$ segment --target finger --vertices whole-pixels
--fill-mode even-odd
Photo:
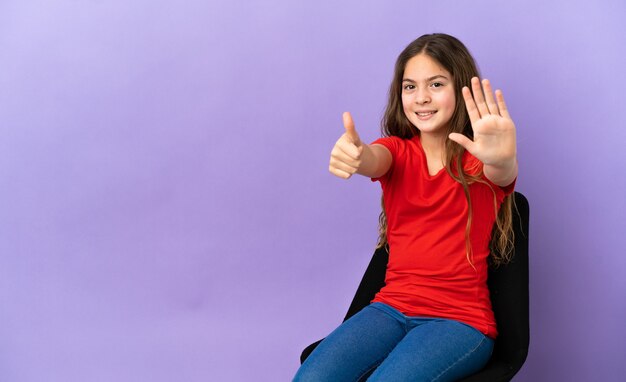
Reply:
[[[463,147],[472,154],[474,154],[474,151],[475,143],[467,137],[465,135],[457,133],[453,133],[449,134],[449,139],[457,143]]]
[[[331,153],[331,158],[333,158],[338,161],[342,162],[354,167],[358,167],[359,166],[361,161],[358,157],[356,158],[345,152],[339,147],[336,147]]]
[[[353,143],[352,143],[350,139],[345,136],[336,143],[336,148],[340,150],[337,154],[343,153],[347,159],[354,160],[359,160],[361,155],[362,150]]]
[[[341,178],[346,179],[350,178],[352,174],[350,174],[346,172],[335,168],[329,167],[329,171],[334,175]]]
[[[342,162],[333,158],[331,158],[330,163],[330,167],[333,168],[343,171],[350,174],[353,174],[357,172],[358,166],[353,166],[344,162]]]
[[[491,85],[488,79],[484,79],[482,82],[483,86],[483,90],[486,100],[487,107],[489,111],[490,114],[499,115],[498,107],[494,98],[494,97]]]
[[[490,113],[487,107],[481,86],[481,84],[477,76],[471,79],[472,91],[473,95],[476,105],[481,116],[484,116]]]
[[[361,144],[360,138],[357,132],[356,131],[351,115],[349,112],[344,112],[342,118],[343,116],[343,122],[344,126],[349,138],[350,138],[355,145],[360,146]]]
[[[470,120],[472,124],[480,119],[480,114],[475,103],[471,93],[468,87],[463,87],[462,92],[466,107]]]
[[[500,111],[500,115],[506,118],[511,119],[506,105],[502,91],[498,89],[495,93],[498,105],[498,107]]]

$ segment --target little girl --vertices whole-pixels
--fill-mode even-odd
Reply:
[[[379,246],[388,245],[389,259],[384,286],[369,305],[342,324],[320,343],[297,372],[294,381],[359,381],[369,377],[368,381],[454,381],[479,371],[490,359],[497,331],[487,285],[487,270],[490,247],[497,249],[489,260],[496,265],[509,260],[512,245],[511,196],[518,171],[516,155],[516,132],[501,91],[493,92],[488,80],[479,81],[475,62],[465,46],[454,37],[443,34],[423,35],[407,46],[397,59],[387,107],[382,123],[384,137],[368,145],[361,142],[349,113],[342,115],[345,131],[332,150],[329,169],[332,174],[347,179],[356,173],[381,183],[383,195]]]

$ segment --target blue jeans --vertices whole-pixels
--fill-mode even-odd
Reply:
[[[366,307],[342,324],[320,343],[301,366],[294,378],[294,382],[313,381],[317,382],[364,381],[369,375],[368,381],[454,381],[477,372],[484,367],[491,357],[494,341],[473,327],[454,320],[435,318],[406,316],[397,310],[384,303],[376,302]]]

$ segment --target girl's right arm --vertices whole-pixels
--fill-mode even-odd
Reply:
[[[338,140],[332,150],[330,160],[329,171],[340,178],[347,179],[356,173],[372,178],[377,178],[388,172],[392,162],[392,157],[390,151],[382,145],[377,144],[369,145],[362,143],[355,129],[350,113],[346,112],[343,115],[343,121],[346,131]]]

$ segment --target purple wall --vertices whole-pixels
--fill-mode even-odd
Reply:
[[[626,180],[625,51],[624,2],[520,1],[504,6],[499,2],[315,2],[265,1],[252,5],[234,1],[0,1],[0,381],[287,381],[295,374],[301,349],[339,325],[375,244],[380,188],[363,178],[342,181],[327,172],[329,150],[342,131],[341,111],[351,110],[363,139],[375,140],[395,57],[408,42],[425,32],[442,31],[458,36],[473,51],[484,75],[503,90],[517,125],[521,174],[517,185],[531,203],[531,350],[518,381],[602,381],[626,374],[626,260],[624,248]]]

